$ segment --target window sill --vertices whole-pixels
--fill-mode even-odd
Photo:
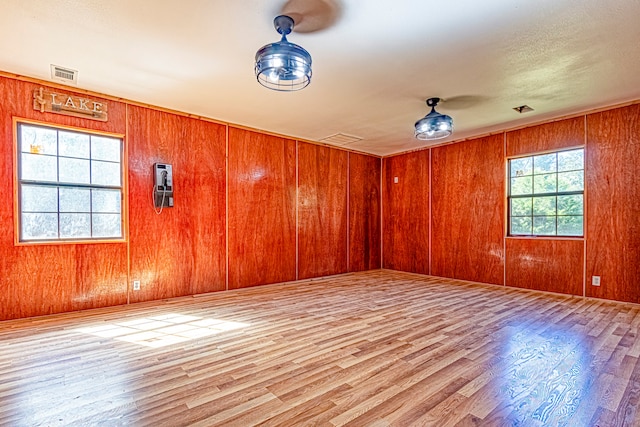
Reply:
[[[553,236],[539,235],[531,236],[524,235],[520,236],[505,236],[506,239],[521,240],[567,240],[572,241],[581,240],[585,240],[584,236]]]
[[[18,241],[14,242],[14,246],[41,246],[46,245],[50,246],[67,245],[82,245],[105,244],[120,244],[127,243],[127,239],[123,238],[117,239],[103,239],[81,240],[56,240],[50,241],[46,240],[38,241]]]

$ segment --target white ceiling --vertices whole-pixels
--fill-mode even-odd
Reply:
[[[429,112],[424,100],[436,96],[444,99],[437,110],[453,117],[455,129],[451,141],[604,106],[640,99],[640,0],[391,0],[299,0],[294,4],[321,4],[338,7],[339,16],[326,30],[291,34],[289,40],[307,49],[313,57],[313,79],[305,90],[289,93],[274,92],[257,84],[253,71],[255,50],[280,38],[271,24],[287,0],[0,0],[0,70],[50,81],[50,63],[78,70],[78,87],[141,102],[309,140],[318,140],[339,132],[364,138],[346,147],[381,155],[416,149],[429,142],[413,139],[413,123]],[[511,108],[528,103],[535,111],[521,115]]]

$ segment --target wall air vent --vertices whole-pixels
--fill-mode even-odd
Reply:
[[[77,84],[77,77],[78,73],[77,70],[73,70],[68,68],[58,66],[51,64],[51,76],[52,80],[53,80],[69,84]]]
[[[534,111],[534,109],[527,105],[521,105],[523,106],[514,107],[513,109],[519,113],[521,113],[520,114],[529,112]]]
[[[337,133],[321,139],[318,141],[321,142],[326,143],[334,145],[343,146],[362,140],[363,138],[356,136],[346,134],[342,133]]]

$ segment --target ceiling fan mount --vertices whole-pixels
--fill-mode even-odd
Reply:
[[[289,16],[295,21],[295,32],[300,33],[311,33],[323,30],[328,28],[335,24],[341,15],[342,6],[339,0],[288,0],[280,10],[280,14]]]

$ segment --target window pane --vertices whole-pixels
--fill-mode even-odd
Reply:
[[[21,151],[27,153],[57,155],[57,131],[54,129],[49,129],[36,126],[20,125],[21,139]]]
[[[92,161],[92,184],[102,185],[117,186],[121,186],[121,179],[120,164],[116,163],[96,161]]]
[[[524,176],[526,177],[511,178],[511,195],[523,195],[532,194],[533,187],[532,184],[532,176]]]
[[[575,236],[583,236],[583,216],[558,216],[558,235]]]
[[[91,231],[90,214],[74,213],[72,214],[69,213],[60,215],[60,238],[91,238]]]
[[[93,214],[93,237],[121,237],[121,218],[120,214]]]
[[[543,216],[541,217],[534,217],[533,224],[533,234],[538,235],[556,235],[556,216]]]
[[[584,169],[584,149],[575,150],[562,152],[558,153],[558,172],[575,170]]]
[[[519,235],[532,235],[532,217],[511,217],[511,233]]]
[[[21,155],[21,180],[28,180],[50,182],[57,182],[57,157],[33,154],[23,153]]]
[[[89,135],[72,132],[59,131],[59,155],[62,156],[83,158],[88,159],[90,154],[89,147]]]
[[[584,210],[583,207],[583,195],[578,195],[558,196],[557,206],[558,208],[558,215],[583,215]]]
[[[511,177],[519,177],[533,174],[532,173],[533,157],[528,157],[526,158],[514,159],[510,161]]]
[[[511,216],[532,216],[532,198],[513,198],[511,201]]]
[[[533,215],[539,216],[543,216],[556,215],[556,196],[549,196],[545,197],[535,197],[533,200]]]
[[[555,193],[556,191],[556,184],[557,174],[554,173],[552,174],[536,175],[533,177],[534,181],[534,194]]]
[[[97,136],[91,136],[91,155],[92,159],[112,161],[115,162],[120,162],[121,158],[121,139]]]
[[[558,192],[571,191],[582,191],[584,188],[584,172],[582,170],[578,171],[558,173]]]
[[[55,213],[23,213],[22,216],[22,225],[21,223],[22,238],[31,240],[40,239],[49,239],[58,237],[58,215]]]
[[[21,240],[91,239],[118,238],[123,236],[122,219],[122,139],[64,129],[18,123],[18,156],[16,160],[19,174],[18,184],[20,209],[19,227]],[[100,187],[118,187],[113,189]]]
[[[534,163],[534,174],[540,174],[552,172],[557,172],[556,164],[556,160],[557,156],[555,152],[551,154],[544,155],[534,156],[533,165]]]
[[[84,212],[89,213],[91,210],[90,189],[68,188],[60,187],[60,212]]]
[[[584,194],[558,195],[558,193],[584,193],[584,148],[509,160],[510,189],[509,194],[510,212],[510,233],[516,235],[521,234],[579,236],[583,235]],[[531,199],[517,196],[532,196]]]
[[[66,183],[89,184],[90,182],[90,177],[89,160],[65,158],[59,158],[60,176],[59,180]]]
[[[121,192],[118,190],[97,190],[93,189],[92,192],[93,201],[92,204],[93,208],[93,212],[102,213],[121,213]]]
[[[22,185],[21,196],[21,208],[22,212],[58,212],[58,196],[57,187],[34,186],[30,185]]]

